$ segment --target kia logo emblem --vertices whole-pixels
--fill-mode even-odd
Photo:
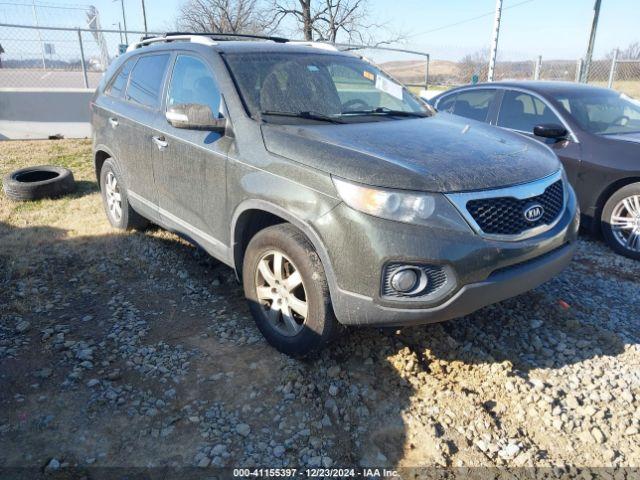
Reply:
[[[539,220],[543,217],[544,213],[544,208],[538,203],[527,206],[523,213],[525,219],[530,222],[535,222]]]

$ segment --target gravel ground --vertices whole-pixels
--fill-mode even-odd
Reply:
[[[285,357],[268,346],[255,327],[232,271],[173,235],[159,230],[122,234],[109,229],[90,173],[87,142],[41,142],[27,147],[7,142],[0,144],[1,171],[47,158],[56,163],[77,165],[82,190],[70,198],[17,205],[0,198],[0,467],[29,466],[57,470],[72,466],[200,466],[264,467],[345,466],[413,467],[420,466],[551,466],[563,469],[584,466],[640,466],[640,317],[638,263],[612,254],[600,241],[582,237],[575,262],[561,275],[533,291],[451,322],[394,331],[352,330],[315,358],[304,362]]]

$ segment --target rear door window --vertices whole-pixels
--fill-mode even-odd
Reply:
[[[473,89],[475,90],[463,91],[456,96],[455,102],[452,113],[471,119],[484,122],[487,120],[491,106],[495,98],[496,93],[496,89]]]
[[[533,133],[534,126],[545,123],[562,124],[556,115],[543,101],[536,97],[519,91],[507,90],[504,94],[500,109],[497,125],[503,127],[527,133]]]
[[[159,106],[163,79],[170,54],[162,54],[160,55],[151,55],[140,57],[132,71],[126,93],[126,98],[133,102],[147,107],[154,108]]]

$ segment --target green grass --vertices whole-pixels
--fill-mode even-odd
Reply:
[[[0,196],[0,221],[9,225],[22,226],[33,224],[40,224],[55,223],[63,219],[67,213],[71,214],[90,197],[97,196],[97,188],[91,155],[91,142],[87,140],[40,140],[36,141],[6,141],[0,142],[0,176],[4,176],[13,171],[21,168],[38,165],[53,165],[65,167],[71,170],[77,183],[77,190],[72,194],[56,199],[44,199],[35,201],[17,202],[8,199],[3,192]],[[94,198],[93,203],[99,205]]]

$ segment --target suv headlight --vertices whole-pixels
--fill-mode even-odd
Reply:
[[[452,207],[442,195],[366,186],[361,184],[357,184],[333,177],[334,184],[341,199],[349,206],[354,209],[370,215],[390,220],[414,224],[428,224],[430,219],[435,216],[440,207],[446,212]]]

